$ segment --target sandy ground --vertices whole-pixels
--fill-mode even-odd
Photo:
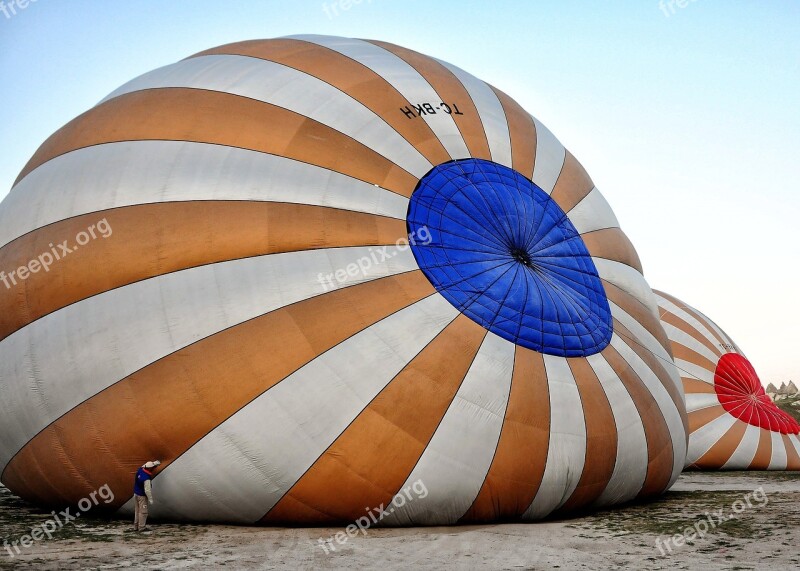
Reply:
[[[127,521],[83,517],[11,557],[5,547],[0,553],[0,569],[88,569],[149,568],[354,569],[606,569],[622,566],[635,569],[800,569],[800,473],[733,472],[712,474],[684,473],[671,491],[658,500],[563,520],[536,523],[402,529],[370,529],[365,536],[360,534],[326,554],[317,540],[335,535],[341,528],[255,528],[228,526],[155,523],[149,535],[133,534]],[[0,536],[11,544],[51,517],[35,510],[0,488]],[[691,526],[709,528],[705,535],[678,546],[665,540]]]

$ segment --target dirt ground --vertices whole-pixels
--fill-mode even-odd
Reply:
[[[621,567],[634,569],[800,569],[800,473],[730,472],[726,473],[684,473],[670,492],[655,501],[563,520],[536,523],[402,529],[371,529],[325,551],[317,540],[335,535],[343,528],[255,528],[228,526],[155,523],[149,535],[131,533],[129,521],[92,518],[90,513],[17,553],[9,546],[0,551],[0,569],[238,568],[259,569],[510,569],[603,569]],[[0,539],[12,544],[52,517],[30,507],[0,487]],[[700,529],[704,537],[693,537]]]

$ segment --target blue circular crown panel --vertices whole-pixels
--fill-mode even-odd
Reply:
[[[423,178],[412,196],[407,219],[412,251],[422,271],[441,294],[463,313],[490,331],[519,345],[547,354],[568,357],[588,356],[602,351],[612,339],[612,323],[609,305],[596,268],[582,239],[562,209],[542,190],[531,181],[508,167],[480,159],[465,159],[439,164]]]

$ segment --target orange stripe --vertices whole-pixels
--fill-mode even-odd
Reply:
[[[542,354],[517,345],[515,352],[515,360],[508,406],[494,458],[483,484],[471,507],[461,519],[462,522],[484,521],[519,518],[531,504],[540,486],[545,468],[549,443],[550,423],[549,389]]]
[[[363,65],[333,50],[306,41],[289,39],[272,39],[248,41],[226,45],[202,52],[192,57],[208,55],[241,55],[275,62],[301,71],[324,81],[357,100],[379,116],[407,140],[435,166],[451,159],[444,147],[424,120],[410,120],[401,110],[413,105],[382,77]]]
[[[673,452],[671,436],[662,412],[657,403],[637,374],[617,351],[610,345],[601,353],[625,386],[635,404],[644,428],[648,451],[648,463],[647,474],[642,489],[637,497],[643,497],[663,492],[670,480],[673,466]]]
[[[462,314],[413,359],[365,409],[262,520],[266,523],[284,522],[317,524],[321,522],[352,521],[364,515],[364,509],[389,504],[408,477],[424,451],[456,394],[486,334],[486,330]]]
[[[610,282],[602,280],[603,286],[608,299],[618,306],[639,323],[652,335],[665,350],[668,355],[672,356],[672,349],[671,344],[658,318],[652,313],[650,309],[641,303],[637,298]]]
[[[766,470],[770,463],[772,452],[772,440],[770,432],[762,428],[763,429],[759,429],[759,442],[756,454],[750,465],[748,466],[748,470]]]
[[[643,269],[637,252],[625,233],[620,228],[605,228],[580,235],[592,257],[602,258],[617,261],[632,267],[643,274]]]
[[[586,453],[583,473],[576,489],[570,498],[559,511],[567,511],[577,509],[587,505],[599,497],[607,486],[612,476],[616,460],[618,438],[614,416],[605,392],[592,367],[585,358],[567,359],[580,393],[586,427]]]
[[[410,197],[418,181],[415,177],[368,147],[333,129],[301,115],[273,105],[230,94],[194,89],[166,88],[133,92],[108,101],[79,116],[49,138],[39,149],[20,174],[17,182],[35,168],[57,156],[78,149],[111,142],[146,140],[170,140],[202,142],[241,148],[284,156],[339,172]]]
[[[706,327],[706,328],[717,341],[719,343],[723,345],[728,344],[729,340],[722,339],[708,318],[701,314],[695,309],[684,302],[668,294],[662,292],[661,295],[671,301],[676,305],[691,315]]]
[[[715,392],[713,385],[696,379],[683,377],[682,380],[685,394],[714,394]]]
[[[488,142],[481,118],[475,105],[465,86],[444,66],[430,57],[402,47],[384,42],[370,40],[370,42],[385,49],[402,59],[417,71],[434,89],[442,102],[451,106],[456,105],[462,114],[450,114],[463,138],[472,157],[492,160]],[[429,102],[435,107],[441,102]],[[424,102],[414,102],[419,104]]]
[[[704,408],[697,411],[688,413],[688,421],[689,433],[690,435],[709,423],[727,413],[721,405],[716,405]]]
[[[782,438],[787,451],[787,470],[800,470],[800,456],[791,441],[788,435],[782,434]]]
[[[537,138],[535,124],[532,117],[513,99],[497,88],[490,86],[498,97],[504,110],[509,129],[511,144],[513,169],[531,181],[533,175],[537,145]]]
[[[726,432],[722,437],[718,439],[710,449],[693,464],[693,466],[702,469],[719,469],[728,461],[742,441],[747,428],[747,424],[737,420]]]
[[[659,306],[660,315],[661,321],[672,325],[689,335],[704,345],[713,353],[718,356],[722,355],[720,348],[712,343],[705,335],[701,333],[693,326],[663,307]]]
[[[716,370],[716,364],[711,361],[706,357],[689,348],[678,342],[673,342],[672,344],[673,354],[676,359],[680,359],[689,362],[707,370],[713,374]],[[708,383],[704,383],[703,384],[708,385]]]
[[[51,266],[48,272],[40,271],[28,277],[17,294],[0,297],[0,340],[45,315],[88,297],[145,279],[193,267],[240,258],[309,249],[392,244],[405,235],[405,221],[367,214],[316,206],[280,203],[207,201],[138,205],[75,217],[36,230],[0,248],[0,268],[17,268],[51,250],[49,244],[56,244],[68,238],[73,246],[76,235],[104,219],[112,232],[105,240],[99,231],[95,231],[96,238]]]
[[[379,320],[432,294],[434,290],[421,271],[416,271],[338,290],[282,308],[197,342],[166,357],[125,378],[76,407],[39,433],[11,461],[2,475],[3,484],[25,499],[44,504],[73,503],[107,482],[117,499],[109,507],[117,508],[131,496],[131,479],[142,458],[161,458],[166,467],[204,436],[254,399],[316,357]],[[176,401],[180,401],[180,421],[176,422]]]
[[[555,185],[551,196],[564,212],[568,212],[574,208],[579,202],[589,194],[594,187],[593,182],[583,167],[569,151],[566,151],[564,164]]]
[[[631,333],[620,323],[615,318],[614,323],[614,330],[621,335],[626,343],[654,373],[662,385],[668,393],[674,405],[681,417],[684,429],[684,433],[688,436],[688,423],[686,412],[685,398],[681,393],[680,388],[674,384],[673,380],[666,368],[664,362],[649,351],[649,350],[629,340],[634,338]],[[667,366],[674,366],[670,364]]]

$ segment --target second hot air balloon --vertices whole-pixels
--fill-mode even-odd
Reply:
[[[744,470],[800,470],[800,427],[794,419],[775,405],[765,391],[753,366],[733,340],[710,319],[696,309],[668,294],[656,291],[661,318],[671,343],[676,365],[682,378],[685,392],[690,432],[687,463],[688,467],[712,470],[721,469]]]

